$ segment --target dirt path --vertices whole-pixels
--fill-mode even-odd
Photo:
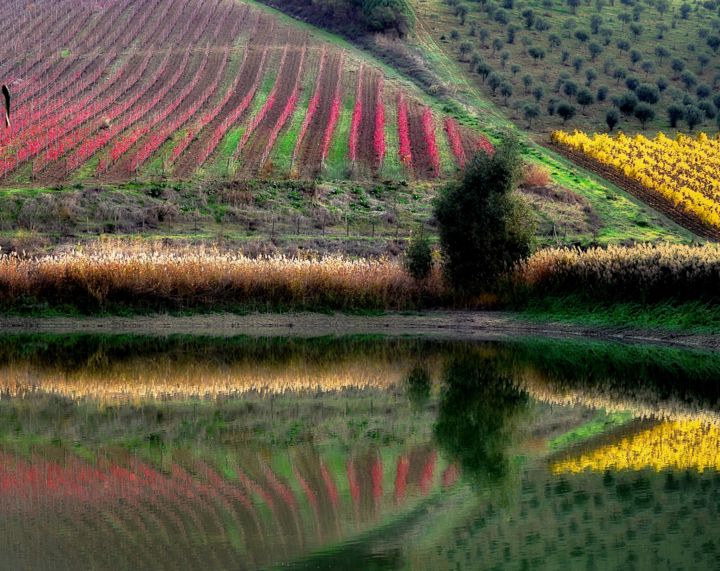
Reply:
[[[392,336],[421,336],[442,339],[475,340],[504,340],[529,336],[570,340],[587,339],[621,341],[626,343],[663,345],[685,348],[720,350],[720,335],[701,335],[689,333],[653,331],[628,328],[606,328],[526,321],[515,314],[503,312],[437,311],[420,314],[406,314],[390,313],[380,316],[359,316],[340,314],[291,313],[283,314],[256,313],[247,315],[221,314],[176,317],[164,315],[128,317],[48,318],[0,317],[0,333],[97,333],[158,335],[185,334],[223,336],[249,335],[254,336],[287,336],[310,337],[332,335],[378,334]]]

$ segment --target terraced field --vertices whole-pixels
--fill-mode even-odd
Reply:
[[[173,178],[211,177],[256,178],[433,178],[441,176],[438,139],[445,136],[459,166],[487,140],[446,120],[420,101],[419,96],[369,63],[337,46],[317,40],[301,28],[283,24],[275,16],[234,0],[105,0],[101,2],[49,1],[21,1],[5,2],[3,11],[16,17],[4,19],[6,31],[22,31],[0,48],[1,75],[11,88],[16,106],[12,128],[0,134],[0,175],[5,186],[23,182],[48,183],[87,180],[117,182],[160,174]]]

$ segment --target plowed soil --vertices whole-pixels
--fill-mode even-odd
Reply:
[[[359,170],[365,174],[375,174],[380,166],[374,151],[375,123],[376,107],[378,103],[377,92],[377,84],[380,79],[379,73],[372,68],[364,67],[361,87],[362,111],[362,117],[358,129],[357,158]]]
[[[302,178],[311,179],[316,177],[320,172],[322,165],[323,142],[329,123],[337,86],[341,76],[343,59],[341,53],[333,51],[328,54],[322,76],[319,80],[319,93],[318,108],[309,125],[298,155],[298,172]]]
[[[429,150],[423,126],[423,119],[424,107],[416,101],[409,100],[408,103],[408,111],[409,133],[411,146],[413,171],[416,177],[423,179],[434,178],[436,174],[432,159]]]

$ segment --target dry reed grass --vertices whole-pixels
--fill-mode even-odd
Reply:
[[[152,309],[211,309],[221,307],[309,309],[406,309],[438,305],[444,294],[440,269],[436,268],[428,279],[420,282],[410,277],[399,263],[385,259],[349,259],[338,256],[291,258],[280,256],[250,258],[238,253],[221,251],[217,248],[185,246],[169,248],[144,242],[101,241],[85,247],[78,247],[63,253],[33,258],[14,255],[0,256],[0,304],[11,308],[23,303],[71,306],[83,311],[111,308]]]
[[[632,246],[610,246],[606,248],[592,248],[584,251],[576,248],[553,248],[538,251],[516,267],[513,277],[514,285],[519,289],[535,295],[584,293],[592,296],[619,300],[698,299],[716,298],[720,292],[720,245],[710,243],[700,246],[690,246],[670,244],[644,244]]]

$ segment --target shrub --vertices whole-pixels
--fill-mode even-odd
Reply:
[[[81,311],[114,308],[129,308],[137,310],[153,310],[230,307],[279,307],[300,309],[323,308],[345,309],[376,308],[410,308],[437,303],[442,295],[440,276],[435,274],[421,283],[412,280],[398,263],[385,260],[352,260],[336,256],[297,259],[273,256],[253,259],[235,253],[223,253],[215,249],[192,247],[169,247],[136,243],[103,242],[99,244],[87,244],[70,252],[37,258],[27,258],[11,255],[0,256],[0,307],[12,308],[31,300],[42,306],[73,307]]]
[[[557,108],[557,114],[562,118],[564,123],[568,120],[573,118],[576,113],[576,109],[574,106],[567,103],[561,103]]]
[[[523,170],[522,181],[522,185],[526,187],[541,187],[548,186],[551,181],[550,174],[546,167],[533,163],[525,165]]]
[[[609,131],[613,132],[612,131],[619,121],[619,115],[617,111],[610,109],[606,114],[605,120],[607,125],[608,125]]]
[[[420,227],[419,230],[413,233],[405,253],[403,264],[407,272],[416,280],[424,280],[430,275],[433,263],[432,258],[432,253],[429,240]]]
[[[449,281],[459,293],[470,294],[495,285],[502,274],[530,252],[533,234],[532,224],[519,199],[512,194],[520,177],[521,162],[519,142],[507,136],[490,156],[482,151],[476,155],[466,168],[460,180],[449,184],[441,190],[435,204],[435,216],[437,220],[444,261],[444,271]]]

